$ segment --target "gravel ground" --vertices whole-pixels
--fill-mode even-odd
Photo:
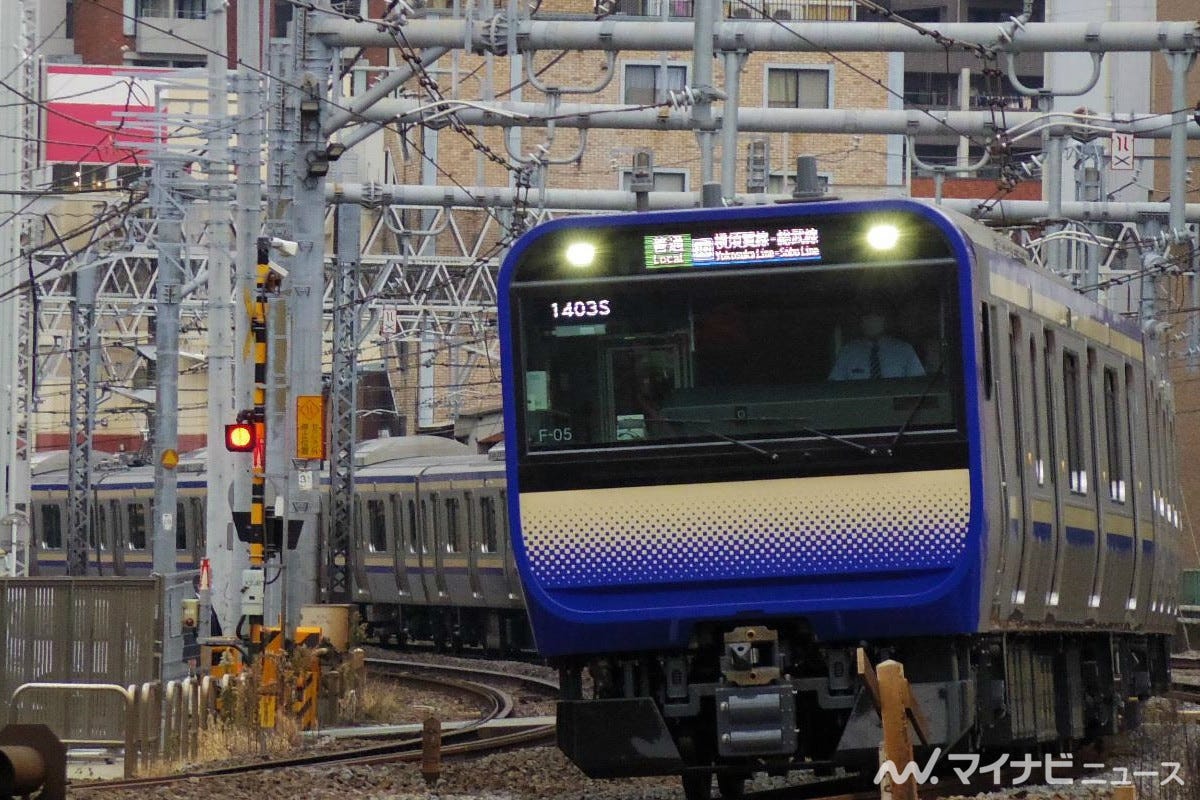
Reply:
[[[680,800],[684,797],[677,778],[670,777],[603,781],[588,780],[554,748],[540,747],[467,761],[446,762],[440,779],[433,787],[427,786],[417,765],[392,765],[369,767],[302,768],[277,773],[198,780],[174,786],[156,787],[134,791],[68,791],[68,797],[101,800],[203,800],[214,797],[250,797],[260,800],[307,798],[314,800],[521,800]],[[1112,794],[1112,787],[1077,784],[1049,787],[1031,785],[1009,790],[969,796],[975,800],[1107,800]],[[1138,797],[1162,800],[1196,800],[1195,788],[1189,793],[1139,792]],[[786,781],[760,777],[746,787],[750,791],[777,789]],[[793,774],[792,782],[803,782],[803,775]]]
[[[68,790],[68,797],[93,800],[207,800],[213,797],[248,797],[260,800],[307,798],[314,800],[580,800],[680,800],[684,797],[677,777],[590,781],[554,747],[538,747],[465,761],[446,761],[440,780],[428,787],[417,764],[402,764],[368,767],[299,768],[269,773],[186,781],[181,784],[132,790]],[[1119,740],[1102,760],[1106,767],[1123,768],[1137,786],[1139,800],[1200,800],[1200,723],[1179,718],[1177,704],[1156,700],[1147,705],[1144,728]],[[1121,772],[1095,772],[1106,781],[1101,785],[1085,784],[1078,777],[1072,784],[1049,787],[1034,785],[1036,770],[1028,785],[987,794],[970,795],[975,800],[1108,800]],[[554,678],[557,673],[543,666],[520,662],[490,662],[489,668],[508,673]],[[553,714],[553,701],[514,692],[520,716]],[[806,781],[807,776],[795,772],[787,779],[758,778],[746,786],[750,792]],[[404,655],[405,660],[481,665],[479,661],[428,654]],[[1172,780],[1161,786],[1173,762],[1179,762],[1183,787]],[[451,720],[463,709],[446,706],[437,710],[442,719]],[[1157,777],[1133,776],[1133,771],[1153,772]],[[395,653],[375,652],[372,657],[398,657]]]

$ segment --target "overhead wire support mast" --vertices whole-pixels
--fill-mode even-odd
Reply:
[[[321,124],[332,108],[328,96],[331,76],[340,71],[339,51],[311,32],[313,23],[328,14],[303,8],[292,21],[291,41],[296,44],[284,75],[290,75],[281,106],[288,127],[282,132],[291,148],[282,154],[281,177],[293,200],[285,210],[282,236],[297,243],[281,288],[285,314],[287,364],[272,365],[272,371],[286,367],[286,385],[274,387],[267,412],[289,422],[272,435],[268,458],[280,457],[270,476],[279,480],[277,503],[282,509],[287,541],[280,559],[287,558],[282,600],[285,620],[298,620],[301,605],[317,602],[319,570],[316,522],[319,500],[315,481],[325,454],[324,402],[322,380],[322,358],[325,238],[325,186],[331,163],[341,151],[332,149]]]
[[[169,589],[176,569],[176,528],[182,522],[176,518],[177,501],[178,427],[179,406],[178,401],[180,313],[183,291],[182,247],[184,214],[180,190],[185,168],[190,161],[190,156],[165,150],[153,156],[153,209],[158,223],[155,346],[156,383],[156,408],[153,437],[154,475],[154,499],[151,525],[153,570],[160,578],[163,587],[162,608],[167,609],[171,599]],[[164,683],[181,676],[184,669],[182,641],[173,629],[174,614],[162,613],[159,622],[161,639],[160,678]]]
[[[334,335],[331,398],[333,422],[330,447],[330,505],[323,582],[326,602],[339,603],[351,602],[351,579],[354,569],[350,532],[353,524],[354,453],[356,411],[356,380],[359,307],[357,301],[359,266],[360,262],[359,235],[361,223],[361,206],[345,203],[337,208],[335,235],[338,265],[333,276],[333,325]]]

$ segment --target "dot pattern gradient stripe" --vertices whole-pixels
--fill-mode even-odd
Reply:
[[[950,568],[965,550],[970,512],[969,474],[966,469],[906,473],[532,493],[521,496],[522,533],[532,575],[547,589],[629,586],[812,575],[858,574],[884,571]]]

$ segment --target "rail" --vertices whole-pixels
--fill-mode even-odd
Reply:
[[[145,778],[129,778],[120,782],[89,782],[72,784],[73,791],[80,792],[96,789],[144,788],[194,779],[316,765],[361,766],[387,763],[420,761],[423,755],[421,735],[390,737],[387,743],[335,752],[313,754],[189,772],[182,774]],[[442,757],[494,751],[543,743],[554,738],[556,726],[531,720],[529,727],[514,727],[510,732],[479,736],[483,723],[481,719],[443,734],[442,739],[447,742],[456,738],[466,740],[451,744],[442,744],[441,753]],[[490,679],[497,678],[535,686],[540,690],[557,689],[556,685],[551,681],[519,675],[459,667],[439,668],[439,665],[411,664],[416,668],[436,672],[452,672]],[[503,693],[494,690],[488,693],[500,700],[484,715],[491,717],[503,714],[510,704],[499,698]],[[427,684],[435,680],[430,676],[397,676]],[[468,688],[468,683],[447,681],[446,685],[457,690]],[[477,692],[478,686],[470,689]]]

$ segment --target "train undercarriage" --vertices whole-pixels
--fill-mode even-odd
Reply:
[[[861,691],[856,668],[856,645],[818,644],[802,627],[754,625],[700,630],[690,651],[670,654],[635,654],[560,665],[563,690],[558,712],[559,746],[591,778],[681,774],[688,800],[708,798],[714,773],[723,797],[738,797],[749,775],[804,769],[828,772],[840,767],[875,770],[881,733],[879,717],[867,692]],[[1168,639],[1164,636],[1064,632],[916,638],[862,644],[872,661],[899,660],[934,733],[930,744],[946,752],[980,753],[1049,744],[1064,748],[1136,725],[1138,702],[1168,687]],[[584,672],[593,686],[585,698]]]
[[[375,604],[361,607],[359,612],[367,627],[367,635],[383,644],[394,642],[398,647],[414,643],[425,643],[442,652],[458,652],[479,651],[498,656],[512,656],[533,653],[533,640],[524,611],[480,607]]]

